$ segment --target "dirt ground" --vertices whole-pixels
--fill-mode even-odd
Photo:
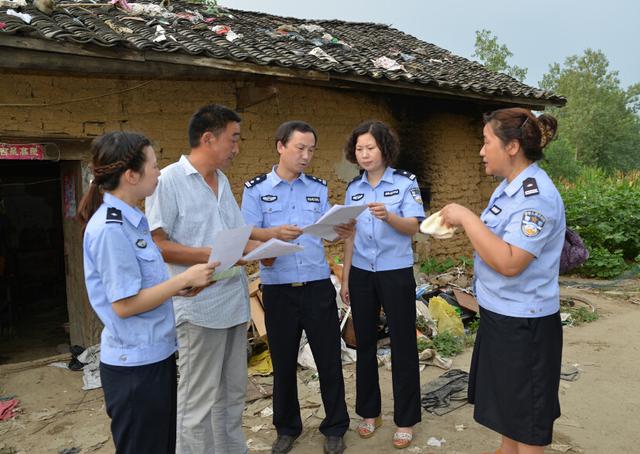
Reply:
[[[640,406],[640,394],[637,382],[640,372],[640,280],[609,283],[572,280],[570,288],[563,288],[563,293],[588,299],[598,310],[600,318],[592,323],[565,329],[563,362],[576,365],[582,372],[576,382],[561,381],[562,416],[555,424],[554,443],[546,452],[595,453],[640,453],[640,434],[637,417]],[[105,413],[101,390],[82,391],[82,373],[47,366],[31,367],[15,365],[0,366],[0,395],[17,395],[21,402],[21,412],[16,418],[0,423],[0,453],[15,452],[23,454],[58,453],[65,448],[81,448],[81,453],[110,453],[114,451],[109,430],[109,422]],[[471,405],[467,405],[442,417],[423,413],[423,422],[417,426],[413,445],[406,452],[419,453],[477,453],[498,447],[499,436],[473,422]],[[383,396],[383,425],[375,437],[362,441],[351,429],[346,435],[347,452],[367,454],[395,452],[390,442],[393,430],[390,371],[379,369]],[[316,380],[306,382],[310,373],[301,373],[299,386],[306,428],[292,453],[321,453],[323,438],[317,429],[322,414]],[[270,405],[270,399],[262,399],[249,404],[245,412],[244,425],[251,453],[269,451],[275,432],[268,416],[259,416],[262,410]],[[350,365],[344,368],[348,403],[354,429],[358,418],[354,410],[354,366]],[[468,370],[472,350],[468,349],[454,360],[453,367]],[[423,385],[445,371],[435,367],[428,367],[420,374]],[[447,440],[440,448],[427,446],[430,437]],[[599,288],[577,288],[588,285]]]

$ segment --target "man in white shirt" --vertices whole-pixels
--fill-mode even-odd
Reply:
[[[246,277],[241,267],[234,267],[226,278],[204,289],[194,298],[174,297],[179,353],[178,365],[180,374],[177,398],[177,454],[245,454],[247,449],[241,422],[244,407],[247,378],[246,351],[246,328],[249,317],[248,288]],[[230,187],[228,179],[221,170],[227,168],[239,151],[240,129],[240,118],[237,113],[223,106],[212,104],[201,108],[192,117],[189,124],[190,154],[163,169],[156,192],[146,200],[146,212],[153,238],[160,249],[172,275],[178,274],[192,264],[208,262],[214,237],[219,231],[243,226],[245,222]]]

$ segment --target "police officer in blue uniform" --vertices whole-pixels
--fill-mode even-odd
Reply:
[[[344,302],[351,305],[352,309],[358,356],[356,368],[356,412],[363,417],[356,430],[363,439],[371,437],[381,423],[381,401],[376,354],[377,346],[377,328],[381,305],[385,312],[390,332],[394,405],[394,421],[397,426],[393,439],[394,448],[406,448],[412,442],[413,426],[421,420],[419,369],[415,327],[416,319],[412,239],[425,215],[419,187],[414,174],[389,167],[399,154],[399,143],[395,134],[384,122],[368,121],[355,128],[345,147],[346,159],[357,164],[364,172],[348,184],[345,200],[346,205],[368,205],[369,209],[358,216],[355,237],[346,241],[341,296]]]
[[[484,116],[484,145],[480,152],[487,174],[505,178],[493,193],[487,207],[479,217],[466,208],[455,204],[448,205],[441,211],[443,224],[463,227],[475,250],[474,287],[480,307],[480,324],[473,353],[469,384],[469,401],[475,404],[474,417],[479,423],[503,435],[499,453],[544,453],[544,446],[551,442],[554,420],[561,415],[558,396],[562,348],[562,330],[559,312],[559,263],[565,235],[565,215],[562,199],[549,177],[535,162],[543,157],[542,150],[556,134],[557,121],[546,113],[536,118],[529,110],[518,108],[496,110]]]
[[[326,415],[320,426],[320,430],[325,436],[324,453],[341,453],[344,449],[343,435],[350,425],[344,395],[344,385],[342,372],[339,323],[335,299],[336,292],[329,278],[330,272],[324,253],[322,238],[302,233],[301,227],[312,224],[330,208],[326,181],[303,173],[313,157],[317,140],[316,131],[304,121],[290,121],[281,125],[276,132],[276,147],[280,156],[278,165],[270,172],[246,182],[241,209],[247,223],[255,225],[251,239],[266,241],[272,238],[293,242],[305,248],[301,252],[276,258],[270,267],[261,263],[260,272],[265,310],[265,319],[274,371],[273,420],[278,436],[272,448],[272,453],[287,453],[302,430],[296,378],[297,358],[302,329],[304,329],[318,369],[321,393]],[[353,235],[353,223],[335,228],[342,239]]]
[[[101,379],[115,447],[118,454],[175,454],[176,416],[176,334],[171,296],[179,293],[188,295],[209,284],[215,267],[214,263],[197,265],[170,280],[160,252],[152,240],[145,215],[135,206],[154,191],[160,174],[154,151],[148,139],[138,133],[114,132],[97,138],[92,145],[94,179],[80,203],[78,218],[85,226],[83,246],[85,280],[90,303],[104,325],[101,338],[100,365]]]

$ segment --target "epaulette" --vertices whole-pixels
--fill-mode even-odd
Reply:
[[[394,170],[394,174],[397,174],[408,178],[413,181],[414,180],[416,179],[416,176],[413,174],[407,171],[399,169]]]
[[[358,175],[348,182],[347,187],[347,188],[353,183],[357,181],[362,179],[362,174],[360,174]]]
[[[523,181],[523,188],[524,196],[527,197],[535,195],[538,195],[540,192],[535,178],[531,177],[529,177]]]
[[[312,175],[306,174],[307,177],[312,180],[325,186],[327,186],[327,184],[326,180],[318,178]]]
[[[105,223],[114,223],[123,224],[122,215],[121,211],[119,209],[112,207],[108,207],[107,210],[106,220]]]
[[[250,188],[266,180],[267,175],[266,173],[255,177],[250,180],[245,182],[244,185],[248,188]]]

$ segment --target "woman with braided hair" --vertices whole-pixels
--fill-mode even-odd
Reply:
[[[78,218],[84,227],[83,245],[85,281],[90,303],[104,325],[101,338],[100,371],[107,413],[111,419],[111,429],[117,454],[175,454],[176,418],[176,370],[175,353],[177,344],[171,296],[193,294],[210,283],[216,263],[196,265],[170,279],[160,252],[152,240],[146,218],[136,205],[154,192],[160,175],[154,151],[149,140],[140,134],[125,132],[112,132],[95,139],[91,147],[94,180],[80,202]]]
[[[528,109],[510,108],[495,111],[484,115],[484,145],[480,151],[487,174],[503,178],[480,217],[468,209],[456,204],[449,204],[441,212],[443,225],[463,228],[475,249],[474,274],[474,290],[480,306],[480,324],[473,352],[469,382],[469,401],[475,404],[474,417],[476,421],[502,435],[502,443],[496,454],[542,454],[545,446],[551,443],[554,420],[560,416],[558,393],[562,350],[562,330],[559,311],[559,263],[565,235],[565,214],[562,199],[549,177],[535,162],[543,157],[543,149],[555,135],[558,122],[546,113],[536,118]]]

